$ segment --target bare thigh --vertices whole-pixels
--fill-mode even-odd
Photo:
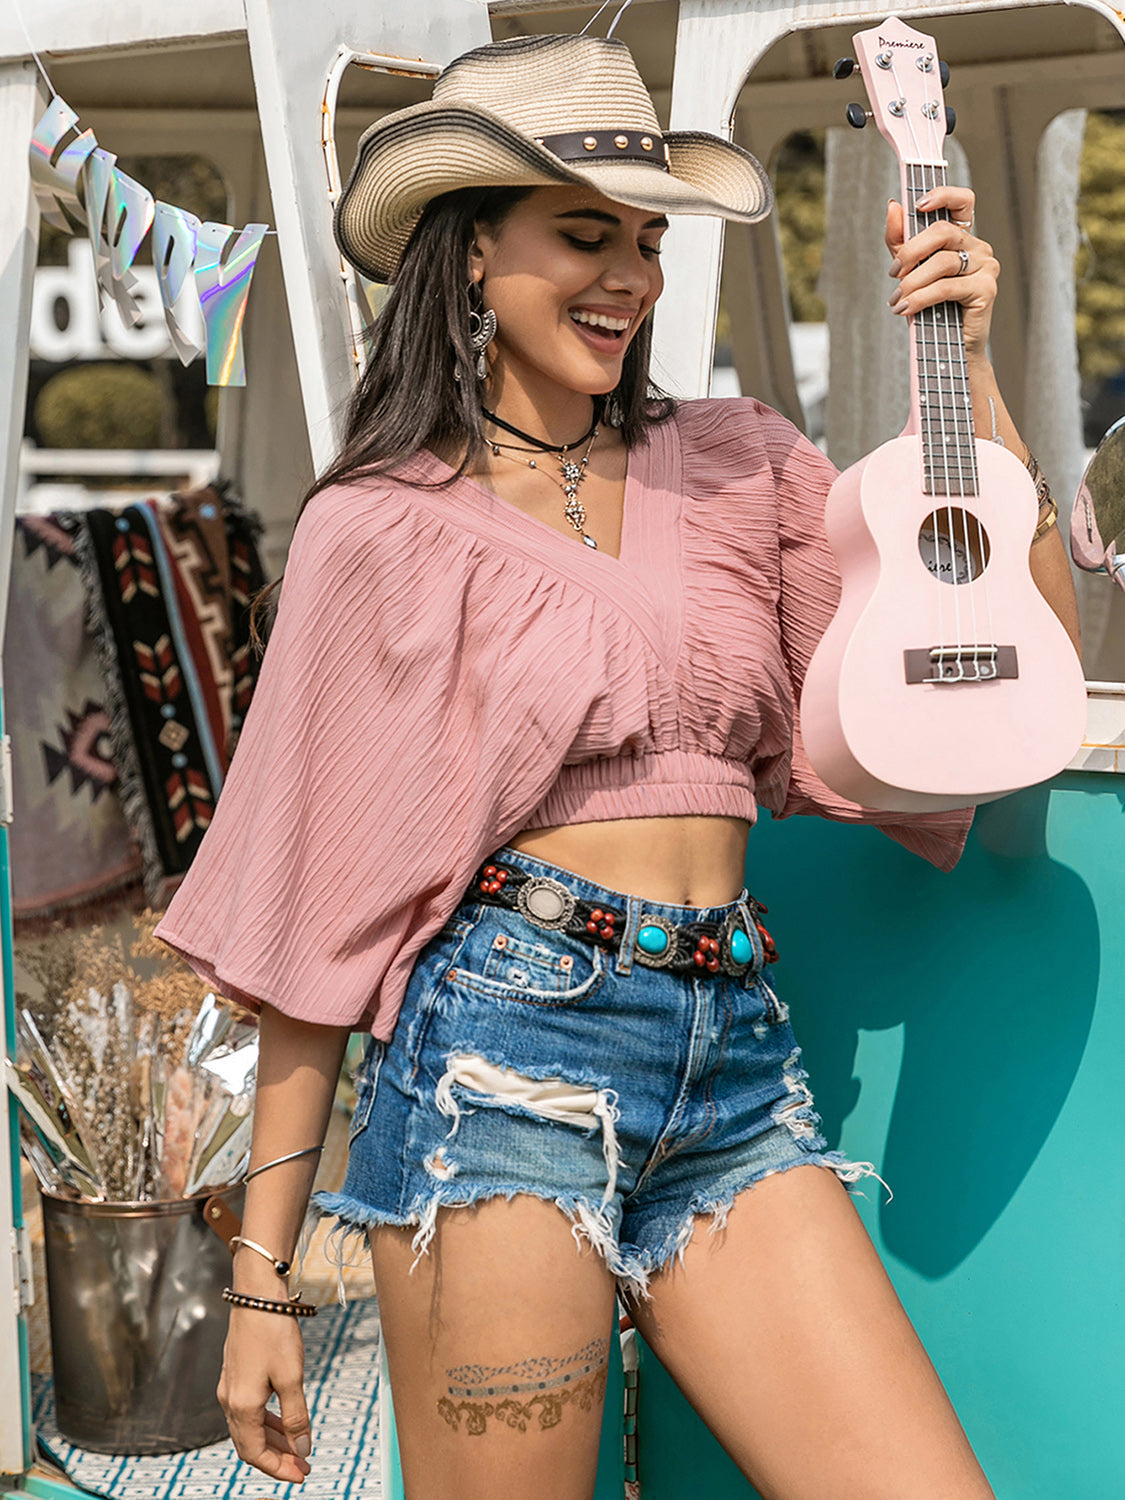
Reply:
[[[709,1236],[701,1223],[682,1261],[651,1280],[651,1301],[631,1310],[642,1333],[703,1419],[766,1500],[989,1500],[992,1494],[951,1405],[843,1186],[828,1169],[809,1165],[768,1178],[736,1198],[723,1231]]]
[[[615,1283],[599,1257],[572,1236],[570,1223],[555,1205],[522,1195],[509,1202],[497,1198],[471,1208],[442,1210],[428,1253],[415,1265],[409,1229],[381,1228],[371,1234],[375,1278],[393,1392],[407,1500],[495,1500],[535,1495],[538,1500],[587,1500],[593,1495],[610,1339],[616,1336]]]

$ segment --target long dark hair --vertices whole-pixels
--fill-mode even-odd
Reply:
[[[496,230],[515,206],[535,190],[529,187],[462,188],[434,198],[426,207],[408,242],[390,296],[370,329],[367,365],[347,408],[342,446],[335,459],[304,496],[301,511],[318,492],[332,485],[389,472],[423,449],[458,456],[457,475],[463,473],[485,441],[482,395],[469,338],[468,260],[476,225]],[[647,317],[625,353],[619,385],[607,398],[607,406],[628,447],[641,441],[648,426],[667,420],[676,408],[672,399],[650,385],[651,320]],[[255,599],[253,621],[279,584],[279,579]]]

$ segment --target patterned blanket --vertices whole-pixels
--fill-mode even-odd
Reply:
[[[60,517],[17,518],[4,649],[5,698],[12,744],[15,815],[10,831],[14,918],[18,933],[31,936],[56,920],[81,922],[108,917],[117,905],[140,905],[141,854],[129,831],[116,792],[118,777],[110,750],[104,687],[93,642],[84,628],[85,594],[76,558],[73,531]]]
[[[253,690],[258,660],[250,645],[249,608],[252,596],[265,580],[256,545],[259,523],[228,496],[209,488],[176,497],[171,507],[149,500],[120,511],[92,510],[80,516],[74,539],[87,588],[90,624],[101,661],[110,726],[109,738],[126,820],[143,853],[145,893],[152,906],[164,907],[186,870],[209,824]]]

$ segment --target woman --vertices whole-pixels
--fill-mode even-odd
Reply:
[[[659,252],[669,212],[709,212],[751,223],[770,209],[769,184],[753,157],[711,136],[661,136],[652,106],[621,43],[549,36],[493,44],[458,59],[439,79],[432,102],[399,112],[369,130],[336,217],[340,247],[366,274],[395,281],[337,465],[315,488],[298,525],[257,697],[213,827],[160,932],[226,993],[261,1007],[261,1053],[252,1163],[221,1393],[240,1455],[274,1478],[301,1481],[312,1446],[287,1277],[349,1028],[370,1028],[344,1191],[318,1205],[371,1242],[409,1499],[530,1495],[576,1500],[592,1491],[602,1393],[619,1288],[645,1336],[728,1451],[766,1497],[966,1499],[992,1493],[841,1185],[874,1171],[825,1149],[788,1021],[765,966],[770,943],[742,886],[746,840],[757,806],[873,823],[945,869],[958,858],[970,815],[869,815],[820,784],[793,738],[794,700],[838,588],[820,524],[833,469],[791,426],[755,401],[674,403],[649,398],[647,316],[661,291]],[[984,355],[998,269],[988,246],[968,233],[973,195],[950,187],[930,194],[931,225],[904,245],[901,209],[887,213],[897,313],[955,298],[963,310],[977,429],[1023,452]],[[1031,555],[1040,588],[1076,633],[1069,574],[1047,504]]]

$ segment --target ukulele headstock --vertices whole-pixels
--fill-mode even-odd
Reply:
[[[874,120],[902,162],[938,167],[943,166],[947,121],[942,89],[948,74],[940,60],[934,39],[908,26],[896,17],[891,17],[878,26],[853,36]]]

